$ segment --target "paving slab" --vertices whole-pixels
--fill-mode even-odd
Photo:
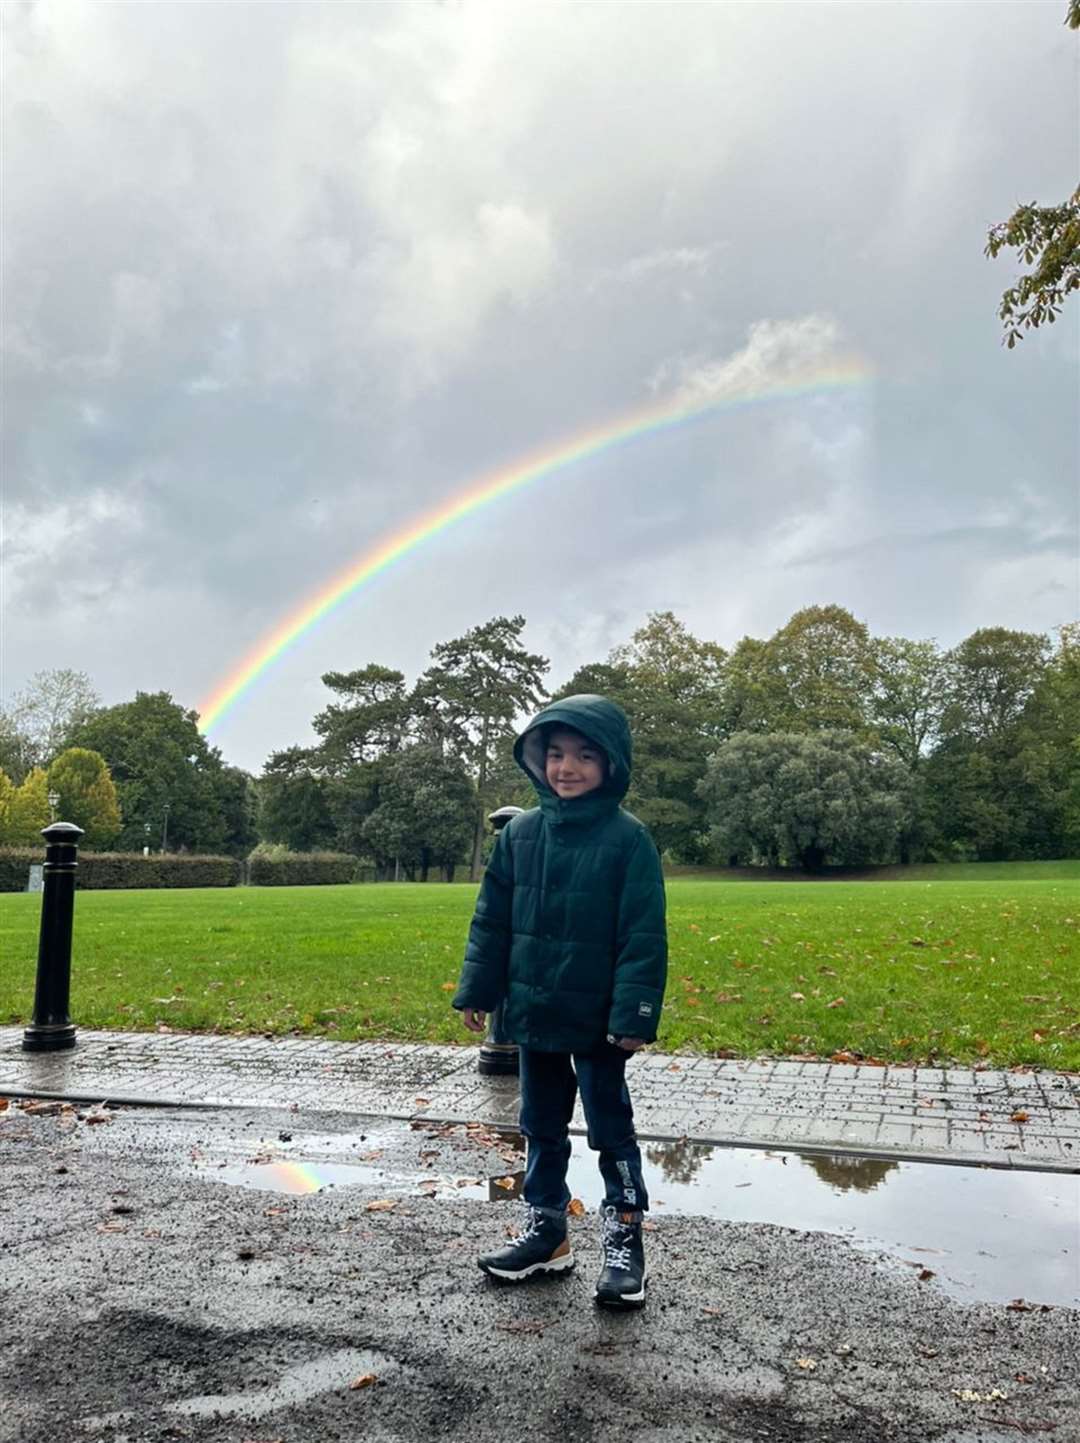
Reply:
[[[650,1051],[632,1058],[627,1069],[639,1134],[646,1140],[680,1138],[718,1145],[780,1147],[1008,1168],[1080,1172],[1080,1075],[1064,1073],[851,1065],[827,1062],[675,1056]],[[22,1028],[0,1026],[0,1095],[60,1097],[83,1101],[212,1107],[314,1108],[366,1116],[512,1125],[516,1117],[517,1079],[479,1076],[476,1046],[232,1036],[79,1030],[77,1047],[62,1053],[26,1053],[21,1050]],[[572,1127],[586,1131],[579,1106]]]

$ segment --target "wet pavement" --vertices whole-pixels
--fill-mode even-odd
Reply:
[[[628,1073],[640,1136],[728,1146],[781,1148],[1008,1168],[1080,1171],[1080,1075],[1019,1069],[1008,1071],[865,1065],[848,1061],[754,1060],[665,1055],[649,1051],[630,1060]],[[123,1102],[331,1110],[398,1119],[429,1118],[512,1126],[517,1118],[517,1080],[479,1077],[476,1068],[477,1048],[401,1043],[346,1043],[309,1038],[267,1038],[178,1033],[79,1032],[79,1045],[68,1053],[28,1054],[21,1051],[21,1028],[0,1029],[0,1095],[28,1094]],[[579,1110],[574,1128],[585,1131]]]
[[[0,1398],[0,1440],[123,1443],[189,1438],[197,1443],[420,1443],[437,1436],[483,1443],[519,1438],[584,1443],[626,1435],[648,1443],[885,1443],[998,1443],[1030,1434],[1063,1443],[1080,1440],[1080,1177],[714,1146],[679,1140],[645,1145],[653,1207],[646,1239],[652,1276],[645,1313],[609,1316],[591,1305],[599,1184],[593,1156],[577,1145],[569,1179],[584,1211],[570,1221],[578,1268],[566,1278],[517,1287],[491,1284],[472,1259],[503,1236],[521,1176],[520,1138],[481,1122],[398,1121],[304,1110],[131,1110],[35,1103],[0,1110]]]

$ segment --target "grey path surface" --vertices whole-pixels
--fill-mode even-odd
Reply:
[[[469,1443],[967,1443],[1010,1443],[1027,1435],[1068,1443],[1079,1437],[1080,1314],[1072,1306],[964,1299],[942,1285],[946,1259],[918,1249],[918,1268],[815,1229],[690,1216],[658,1218],[647,1238],[652,1280],[644,1313],[606,1315],[591,1302],[598,1259],[596,1214],[570,1219],[577,1268],[559,1279],[501,1288],[483,1278],[473,1259],[501,1239],[511,1214],[504,1204],[388,1193],[384,1180],[293,1196],[232,1184],[215,1168],[221,1145],[237,1156],[300,1128],[346,1131],[339,1147],[357,1156],[351,1118],[267,1110],[187,1114],[120,1110],[106,1126],[69,1112],[34,1116],[12,1106],[0,1114],[0,1317],[0,1443]],[[504,1164],[479,1140],[452,1142],[395,1124],[418,1167],[484,1172]],[[969,1172],[966,1182],[1025,1184],[1035,1195],[1048,1180]],[[884,1200],[896,1173],[873,1194]]]
[[[643,1138],[679,1138],[722,1144],[785,1147],[1009,1167],[1080,1171],[1080,1076],[1068,1073],[859,1066],[819,1062],[726,1060],[648,1052],[631,1060],[629,1074],[639,1132]],[[421,1117],[512,1126],[517,1120],[517,1080],[483,1078],[476,1072],[476,1048],[400,1043],[345,1043],[316,1039],[272,1039],[180,1033],[81,1032],[73,1052],[35,1055],[21,1052],[21,1028],[0,1027],[0,1094],[212,1106],[291,1107],[410,1119]],[[579,1111],[574,1126],[585,1130]]]

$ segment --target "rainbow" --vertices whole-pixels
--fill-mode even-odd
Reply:
[[[224,678],[198,707],[201,730],[207,734],[260,676],[294,644],[352,594],[426,542],[489,505],[529,485],[606,452],[705,417],[758,404],[864,388],[874,379],[865,362],[852,358],[779,380],[761,380],[719,398],[689,400],[679,397],[625,413],[555,443],[488,474],[425,511],[369,547],[280,621]]]
[[[262,1176],[272,1177],[275,1189],[291,1195],[305,1195],[319,1191],[326,1184],[314,1168],[304,1163],[284,1161],[264,1164],[262,1168]]]

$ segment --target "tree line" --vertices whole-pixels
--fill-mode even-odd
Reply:
[[[273,752],[258,779],[228,765],[197,729],[197,716],[160,693],[105,709],[78,673],[45,673],[0,719],[0,763],[10,780],[0,784],[0,840],[10,840],[5,815],[27,816],[12,800],[29,782],[38,802],[64,751],[95,752],[116,790],[116,845],[131,850],[158,843],[166,804],[169,847],[245,855],[259,841],[301,851],[332,849],[366,857],[385,875],[419,875],[467,864],[476,876],[485,844],[485,815],[497,805],[531,805],[531,788],[512,762],[511,745],[521,719],[549,698],[598,691],[624,706],[635,734],[635,771],[627,805],[648,825],[662,851],[674,862],[807,868],[925,860],[1000,860],[1062,857],[1080,852],[1080,624],[1062,626],[1056,636],[984,627],[948,650],[931,641],[877,636],[842,606],[824,605],[802,609],[768,639],[745,637],[731,650],[695,636],[670,612],[654,613],[626,642],[550,689],[548,659],[526,649],[523,616],[497,617],[433,648],[428,668],[410,685],[403,673],[374,660],[352,671],[324,674],[329,701],[312,721],[316,742]]]

